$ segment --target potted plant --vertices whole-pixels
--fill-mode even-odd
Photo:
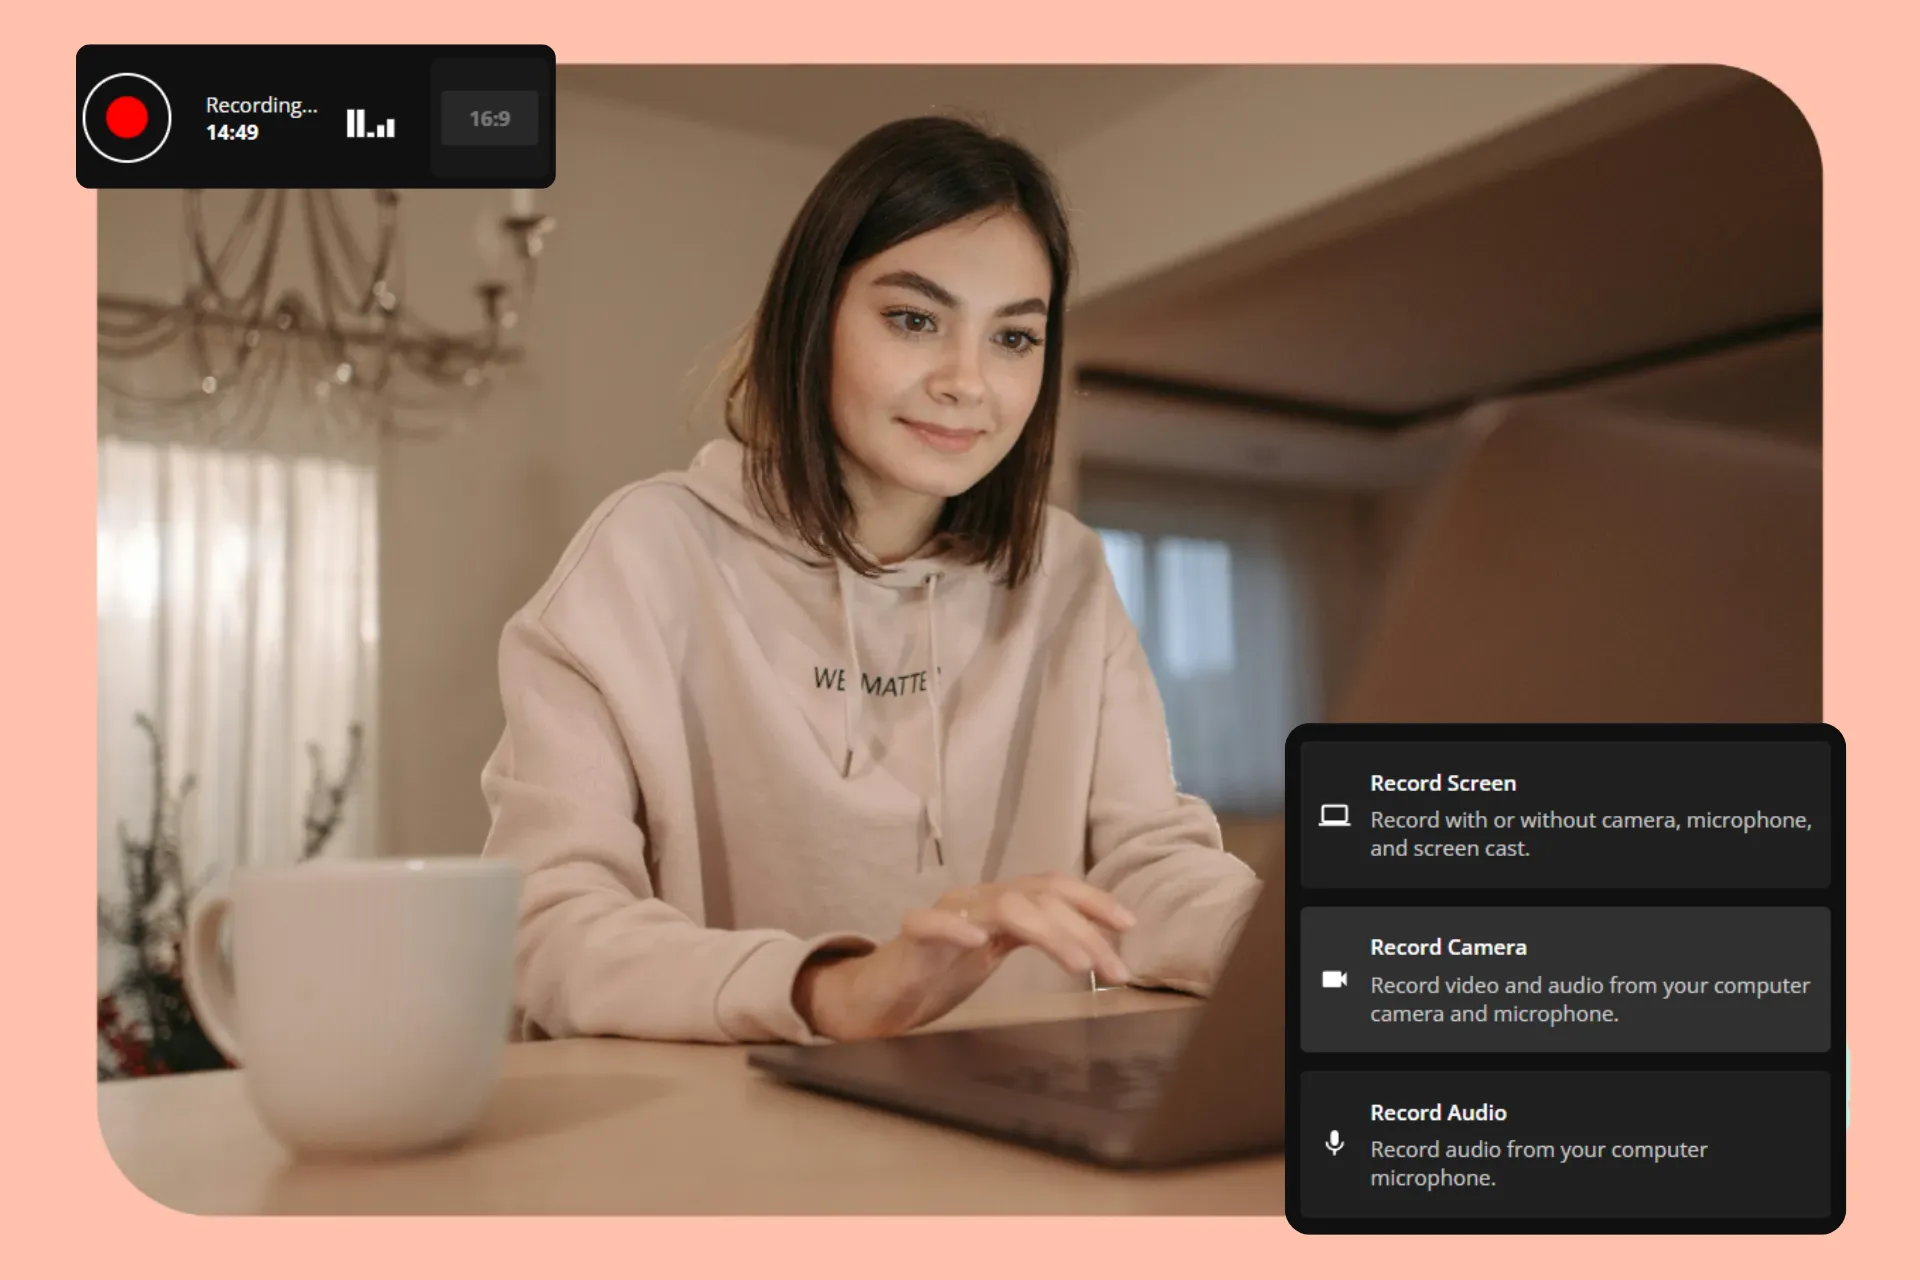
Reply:
[[[172,796],[166,785],[165,750],[152,720],[142,713],[135,721],[150,743],[153,800],[144,835],[136,839],[122,824],[119,830],[124,901],[112,904],[103,896],[98,903],[100,936],[123,950],[128,964],[110,987],[98,997],[99,1080],[217,1069],[233,1066],[201,1029],[186,993],[182,971],[182,952],[192,900],[206,885],[214,869],[189,884],[181,857],[179,818],[195,786],[190,774]],[[339,779],[327,778],[317,745],[308,744],[312,775],[300,860],[317,857],[337,829],[361,763],[362,728],[351,724],[347,760]]]

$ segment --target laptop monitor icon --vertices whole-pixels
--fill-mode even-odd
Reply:
[[[1347,804],[1322,804],[1320,812],[1320,819],[1319,826],[1324,827],[1346,827],[1350,825]]]

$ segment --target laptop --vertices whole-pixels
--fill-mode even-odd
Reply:
[[[1266,881],[1210,998],[1183,1008],[1008,1026],[927,1032],[887,1039],[812,1046],[768,1046],[750,1052],[749,1063],[789,1083],[1115,1168],[1167,1167],[1279,1151],[1284,1139],[1285,927],[1282,885]]]
[[[1818,452],[1732,432],[1566,403],[1492,405],[1475,415],[1475,446],[1434,494],[1377,608],[1366,651],[1328,719],[1380,723],[1820,720],[1820,470]],[[1269,878],[1211,999],[1192,1008],[1019,1026],[929,1033],[876,1042],[758,1049],[748,1060],[778,1079],[1115,1167],[1168,1166],[1280,1150],[1284,1138],[1285,932],[1283,887]]]

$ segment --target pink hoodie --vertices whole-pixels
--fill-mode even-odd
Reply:
[[[1259,890],[1251,869],[1224,851],[1212,811],[1175,788],[1162,704],[1094,533],[1061,510],[1049,510],[1041,567],[1016,591],[985,569],[918,557],[869,580],[779,531],[746,494],[741,446],[727,439],[703,447],[689,470],[631,484],[606,499],[574,538],[546,585],[506,625],[499,652],[506,730],[481,779],[493,819],[485,854],[514,860],[525,872],[516,982],[522,1035],[603,1035],[699,1041],[814,1041],[790,994],[801,962],[825,946],[869,947],[896,933],[903,914],[956,887],[1049,871],[1071,872],[1110,892],[1139,919],[1120,948],[1138,983],[1207,991]],[[1032,947],[1005,960],[983,993],[1085,988],[1089,975],[1069,975]]]

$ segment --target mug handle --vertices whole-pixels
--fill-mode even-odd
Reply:
[[[232,971],[220,949],[220,928],[231,912],[232,898],[229,889],[208,889],[191,910],[186,945],[183,952],[183,975],[189,1001],[201,1025],[211,1041],[236,1066],[241,1060],[237,1037],[232,1029],[237,1021],[237,998]]]

